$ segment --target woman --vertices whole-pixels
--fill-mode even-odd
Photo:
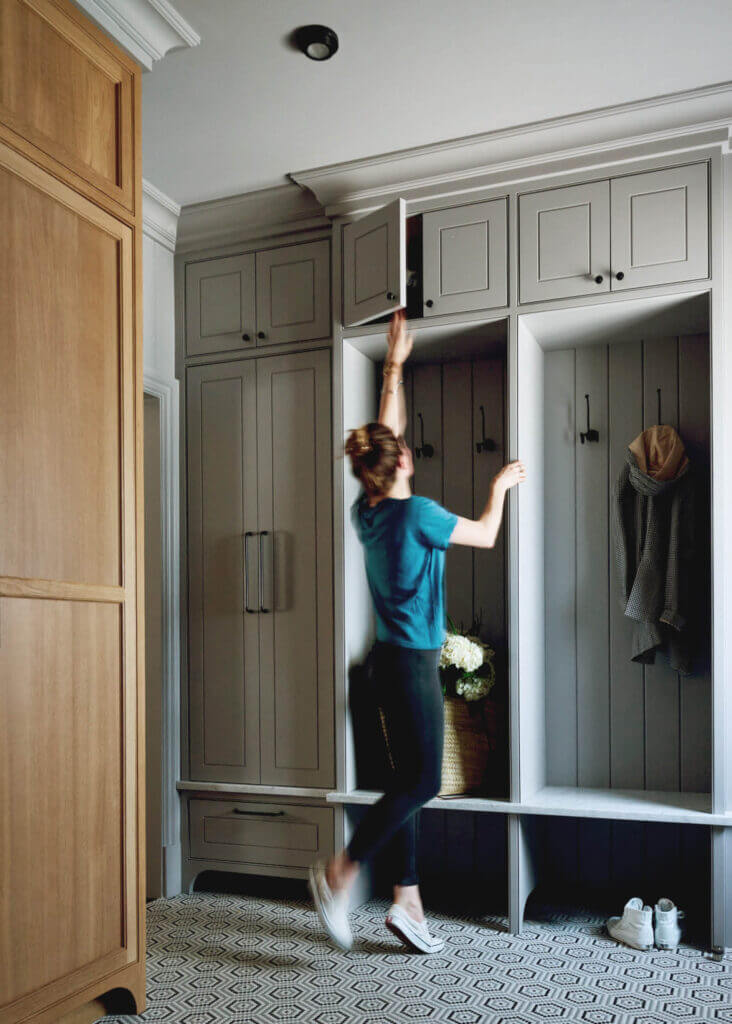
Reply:
[[[444,635],[443,583],[445,552],[450,543],[490,549],[500,528],[506,491],[526,477],[522,462],[508,463],[492,481],[488,500],[480,519],[472,520],[457,516],[430,499],[411,495],[412,455],[402,436],[407,420],[400,375],[412,348],[412,337],[406,333],[404,312],[397,312],[391,321],[378,421],[352,431],[345,446],[354,472],[364,489],[352,509],[353,522],[362,543],[377,625],[373,675],[385,716],[394,771],[385,796],[368,809],[346,849],[324,864],[315,864],[310,871],[310,887],[321,921],[335,943],[346,950],[353,942],[347,915],[349,890],[362,863],[389,844],[388,858],[393,872],[394,901],[386,920],[387,927],[411,948],[426,953],[439,951],[445,944],[431,935],[424,918],[416,871],[416,838],[417,810],[440,791],[444,718],[438,663]]]

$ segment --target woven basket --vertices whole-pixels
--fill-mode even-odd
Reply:
[[[452,796],[479,791],[483,783],[490,747],[483,707],[474,709],[478,713],[471,713],[468,703],[462,698],[445,697],[444,703],[445,715],[445,732],[440,797]]]

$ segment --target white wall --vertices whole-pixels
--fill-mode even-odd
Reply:
[[[162,590],[163,667],[162,672],[162,791],[163,895],[180,893],[180,810],[176,784],[180,774],[180,691],[179,616],[180,565],[179,548],[180,523],[179,504],[179,386],[175,376],[174,253],[179,206],[148,183],[143,183],[143,346],[144,390],[160,401],[160,423]]]

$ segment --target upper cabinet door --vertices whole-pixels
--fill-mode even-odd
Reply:
[[[344,326],[354,326],[391,312],[406,305],[406,207],[403,199],[398,200],[360,220],[345,226],[343,236],[343,264]]]
[[[507,275],[507,199],[496,200],[423,214],[424,304],[424,317],[505,306],[508,300]]]
[[[519,199],[519,299],[522,303],[607,292],[610,286],[609,182],[604,181],[554,189],[523,195]]]
[[[310,340],[329,337],[331,333],[330,281],[330,247],[328,239],[315,242],[285,246],[256,253],[257,297],[257,340],[262,345]]]
[[[241,255],[192,263],[186,266],[186,351],[188,356],[249,348],[255,345],[255,260],[253,252]]]
[[[709,275],[708,240],[708,170],[706,162],[687,166],[621,177],[611,180],[612,288],[616,290],[705,278]]]

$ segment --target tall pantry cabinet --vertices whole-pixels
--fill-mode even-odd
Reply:
[[[0,9],[0,310],[0,778],[0,1022],[55,1022],[113,989],[132,992],[138,1013],[145,1007],[144,870],[142,445],[140,69],[65,0],[4,0]]]
[[[322,338],[330,332],[330,248],[328,238],[205,259],[186,259],[178,288],[184,283],[186,363],[187,587],[188,600],[187,771],[184,781],[184,880],[188,885],[205,869],[303,876],[310,861],[333,847],[333,812],[322,799],[334,782],[331,370],[330,347]]]

